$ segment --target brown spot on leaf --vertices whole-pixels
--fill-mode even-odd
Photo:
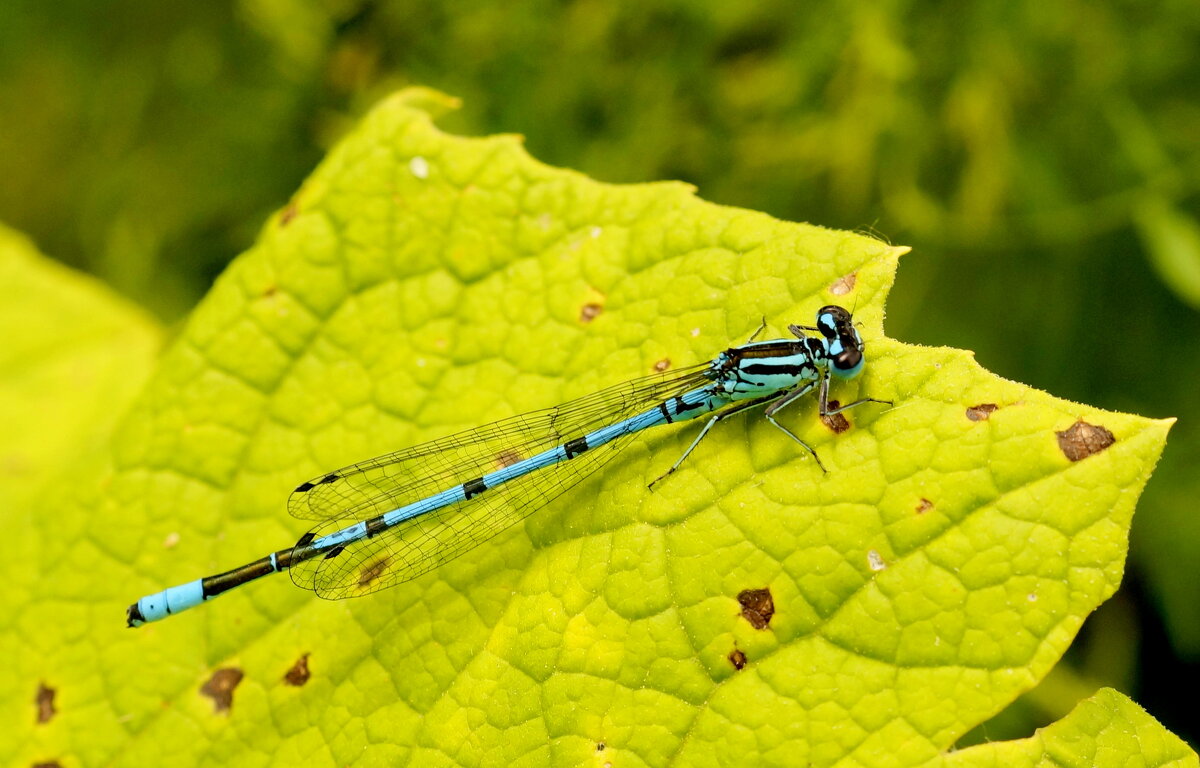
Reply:
[[[728,655],[728,659],[735,669],[740,671],[744,668],[747,662],[747,658],[742,650],[736,648]]]
[[[1108,430],[1102,426],[1092,425],[1081,419],[1065,431],[1056,432],[1060,448],[1069,460],[1075,462],[1101,452],[1116,442],[1114,435]]]
[[[53,718],[56,713],[54,702],[56,690],[49,687],[43,682],[40,682],[38,688],[35,698],[35,704],[37,708],[37,717],[36,722],[40,724],[48,722]]]
[[[285,227],[295,218],[298,213],[298,207],[294,202],[288,204],[281,213],[279,221],[281,227]]]
[[[364,567],[360,575],[358,585],[362,588],[368,587],[382,575],[386,570],[391,560],[390,556],[384,555],[369,565]]]
[[[264,289],[261,294],[261,298],[268,298],[272,297],[276,294],[278,289],[276,285],[272,284]]]
[[[838,296],[846,295],[853,290],[855,286],[857,277],[857,273],[850,273],[834,282],[829,289],[831,294]]]
[[[55,760],[40,762],[32,764],[31,768],[62,768],[62,764]]]
[[[589,303],[582,306],[580,313],[580,321],[584,323],[589,323],[595,319],[602,311],[602,305],[595,303]]]
[[[596,746],[596,752],[603,752],[607,747],[606,743],[603,741],[599,741]]]
[[[919,515],[924,514],[934,507],[933,502],[926,498],[921,498],[916,508],[916,513]]]
[[[846,431],[850,428],[850,424],[843,414],[839,413],[834,415],[820,417],[823,423],[836,434],[840,434]],[[831,400],[827,403],[831,410],[840,406],[839,402],[835,400]]]
[[[998,410],[999,406],[993,403],[983,403],[978,405],[973,406],[966,409],[966,415],[969,420],[977,422],[987,420],[994,411]]]
[[[761,589],[750,589],[744,590],[738,594],[737,599],[742,608],[741,614],[754,628],[759,630],[767,628],[775,611],[772,594],[768,588]]]
[[[671,365],[671,361],[667,358],[663,358],[655,363],[653,367],[654,370],[659,373],[667,371]]]
[[[214,712],[219,713],[226,713],[231,709],[234,690],[244,677],[242,670],[235,668],[222,668],[215,671],[208,681],[201,687],[200,693],[211,698],[214,704]]]
[[[311,674],[308,665],[309,653],[304,653],[292,666],[286,673],[283,679],[286,684],[298,687],[306,684],[310,678]]]
[[[509,449],[502,452],[496,455],[495,460],[498,468],[504,468],[512,465],[522,460],[521,455],[516,451]]]

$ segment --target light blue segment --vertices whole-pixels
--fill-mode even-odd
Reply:
[[[141,598],[137,604],[142,616],[146,622],[156,621],[171,615],[195,606],[204,601],[202,583],[201,578],[197,580],[169,588],[160,592]]]

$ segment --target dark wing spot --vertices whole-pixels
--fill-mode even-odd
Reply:
[[[735,669],[740,671],[744,668],[747,662],[747,658],[742,650],[736,648],[728,655],[728,659]]]
[[[850,424],[843,414],[839,413],[820,417],[823,424],[837,435],[845,432],[850,429]],[[839,407],[840,403],[834,399],[828,402],[829,409],[833,410]]]
[[[337,481],[341,477],[335,473],[331,473],[322,478],[320,482],[322,484],[328,484]]]
[[[934,507],[934,503],[926,498],[921,498],[916,508],[916,513],[920,515],[925,513]]]
[[[966,415],[969,420],[974,421],[980,421],[987,420],[994,411],[998,410],[999,406],[993,403],[984,403],[973,406],[966,409]]]
[[[1081,419],[1065,431],[1056,432],[1060,448],[1066,457],[1073,462],[1078,461],[1103,451],[1116,442],[1114,435],[1108,430],[1102,426],[1088,424]]]
[[[602,305],[595,303],[589,303],[582,306],[580,313],[580,321],[584,323],[589,323],[595,319],[602,311]]]
[[[331,559],[341,554],[345,548],[345,544],[336,546],[330,550],[324,555],[324,559]]]
[[[314,540],[315,536],[314,532],[311,531],[304,534],[298,541],[296,545],[297,547],[301,547],[306,545],[310,543]]]
[[[56,693],[55,689],[49,688],[44,682],[40,682],[38,688],[35,698],[35,702],[37,709],[37,717],[36,722],[40,724],[48,722],[53,718],[56,713],[54,705],[54,701]]]
[[[386,570],[390,562],[390,556],[384,555],[369,565],[363,568],[358,583],[359,587],[366,588],[380,577]]]
[[[308,665],[309,653],[304,653],[292,666],[285,674],[283,680],[286,684],[297,687],[302,686],[307,683],[311,675]]]
[[[741,615],[756,629],[763,629],[767,628],[775,611],[772,594],[768,588],[744,590],[738,594],[737,599],[742,608]]]
[[[231,709],[234,690],[244,677],[244,673],[239,668],[222,668],[215,671],[208,681],[200,689],[200,693],[211,698],[214,704],[214,711],[219,714],[226,713]]]
[[[310,490],[316,486],[312,483],[307,481],[296,487],[295,492],[302,493],[306,492]]]

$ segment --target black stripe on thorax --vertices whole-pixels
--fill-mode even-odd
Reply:
[[[704,405],[703,401],[692,404],[687,403],[682,397],[678,396],[674,398],[674,414],[679,415],[700,408]]]
[[[773,357],[784,357],[793,355],[802,350],[802,342],[784,341],[770,343],[728,350],[728,354],[735,360],[755,359]]]
[[[741,371],[749,375],[760,375],[764,376],[779,375],[799,376],[812,367],[808,364],[792,365],[759,363],[747,365],[741,368]]]
[[[658,408],[663,415],[667,423],[673,423],[673,420],[670,414],[665,401],[659,403]]]

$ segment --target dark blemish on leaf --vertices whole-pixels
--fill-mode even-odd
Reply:
[[[266,298],[272,297],[276,294],[278,289],[276,285],[273,284],[266,287],[261,293],[261,297]]]
[[[304,653],[292,666],[284,676],[283,680],[286,684],[297,687],[305,685],[310,678],[311,674],[308,665],[309,653]]]
[[[833,415],[820,417],[822,422],[831,430],[836,434],[841,434],[850,429],[850,424],[843,414],[838,413]],[[827,403],[831,410],[838,408],[841,404],[835,400],[831,400]]]
[[[744,590],[738,594],[737,599],[742,608],[741,614],[754,628],[759,630],[767,628],[775,611],[772,594],[768,588],[761,589],[750,589]]]
[[[743,651],[735,648],[728,656],[728,659],[735,669],[740,671],[746,666],[747,658]]]
[[[359,579],[358,586],[364,588],[369,586],[383,574],[390,562],[390,556],[384,555],[368,566],[364,567]]]
[[[219,714],[226,713],[231,709],[234,690],[244,677],[242,670],[235,668],[223,668],[215,671],[208,681],[201,687],[200,693],[211,698],[214,704],[214,712]]]
[[[603,752],[606,748],[607,744],[603,741],[599,741],[596,746],[596,752]]]
[[[40,682],[38,688],[35,698],[35,702],[37,709],[37,717],[36,722],[40,724],[48,722],[53,718],[56,713],[54,705],[54,701],[56,693],[55,689],[48,687],[44,682]]]
[[[595,319],[602,311],[602,306],[595,303],[588,303],[583,306],[580,312],[580,321],[584,323],[589,323]]]
[[[502,452],[496,455],[495,460],[498,468],[506,468],[522,460],[521,455],[516,451],[509,449]]]
[[[990,414],[998,410],[999,406],[992,403],[984,403],[970,407],[966,409],[966,415],[969,420],[976,422],[986,420],[990,417]]]
[[[1108,430],[1102,426],[1092,425],[1080,419],[1066,431],[1056,432],[1060,448],[1069,460],[1076,462],[1103,451],[1116,442],[1114,435]]]
[[[837,296],[841,296],[847,294],[853,290],[855,286],[857,277],[857,273],[852,273],[840,278],[831,285],[829,289],[830,293]]]
[[[926,498],[921,498],[916,508],[916,513],[919,515],[923,514],[933,508],[934,504]]]
[[[281,213],[280,218],[280,226],[283,227],[287,226],[295,217],[298,213],[298,206],[294,203],[289,203]]]
[[[667,358],[663,358],[655,363],[653,367],[654,371],[661,373],[667,371],[671,365],[671,361]]]
[[[51,760],[53,761],[40,762],[32,764],[31,768],[63,768],[60,762]]]

